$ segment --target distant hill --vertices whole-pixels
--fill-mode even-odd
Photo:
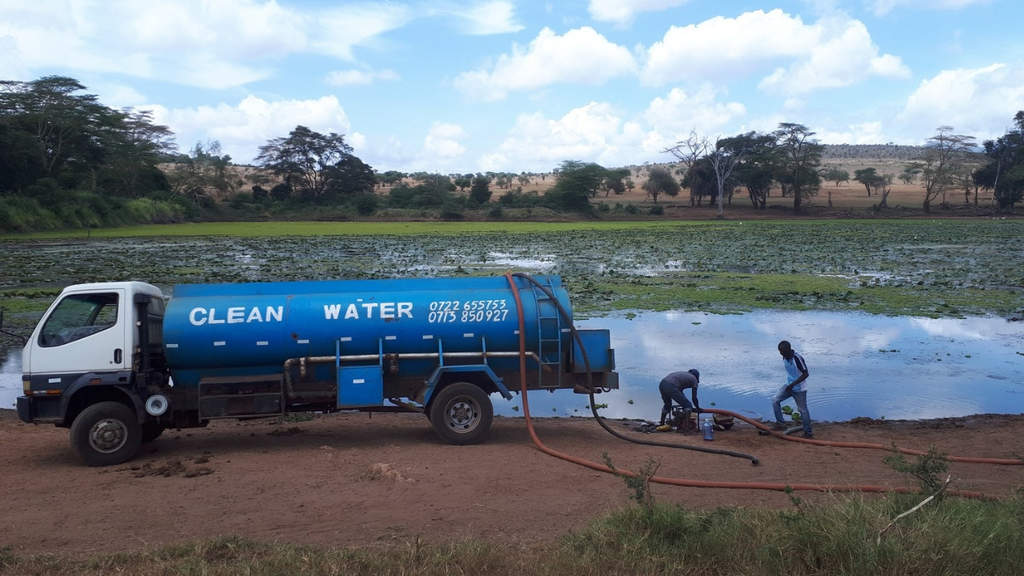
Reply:
[[[866,144],[858,145],[841,144],[837,145],[825,145],[821,160],[851,160],[868,159],[897,160],[908,161],[918,159],[924,155],[926,147],[922,146],[897,145],[893,144]]]

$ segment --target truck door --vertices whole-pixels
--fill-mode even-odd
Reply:
[[[65,294],[51,310],[30,342],[29,366],[28,371],[34,378],[45,375],[54,375],[50,382],[57,385],[56,379],[66,386],[71,382],[67,377],[92,372],[110,372],[130,369],[131,357],[130,329],[128,320],[132,312],[123,289],[110,289],[101,291]]]

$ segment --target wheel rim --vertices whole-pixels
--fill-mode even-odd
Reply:
[[[456,398],[449,402],[445,414],[446,417],[445,422],[448,428],[459,433],[465,433],[472,432],[477,426],[481,419],[481,411],[477,403],[467,398]]]
[[[95,423],[90,430],[89,437],[89,443],[91,448],[96,451],[102,453],[107,454],[115,452],[121,448],[126,444],[128,436],[127,426],[122,421],[110,418],[106,418]]]

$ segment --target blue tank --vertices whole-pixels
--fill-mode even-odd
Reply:
[[[518,321],[515,301],[505,276],[461,278],[407,279],[191,285],[175,286],[163,322],[163,346],[176,386],[195,387],[201,378],[280,373],[286,360],[307,357],[430,353],[519,351]],[[548,297],[522,279],[517,279],[525,317],[527,351],[540,354],[545,341],[557,343],[558,350],[566,350],[570,343],[567,326]],[[402,377],[426,377],[439,363],[435,360],[402,361]],[[548,288],[571,316],[571,304],[559,276],[535,277]],[[505,357],[489,361],[495,372],[517,371],[517,358]]]

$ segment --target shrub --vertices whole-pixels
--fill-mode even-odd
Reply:
[[[649,214],[652,215],[662,215],[664,214],[664,210],[662,206],[660,205],[654,205],[649,208]]]
[[[360,215],[366,216],[374,213],[378,207],[378,199],[376,195],[372,193],[363,193],[361,194],[357,194],[352,200],[352,204]]]
[[[270,192],[271,197],[275,200],[279,201],[283,201],[288,199],[291,195],[291,188],[287,184],[283,183],[279,183],[272,188]]]

